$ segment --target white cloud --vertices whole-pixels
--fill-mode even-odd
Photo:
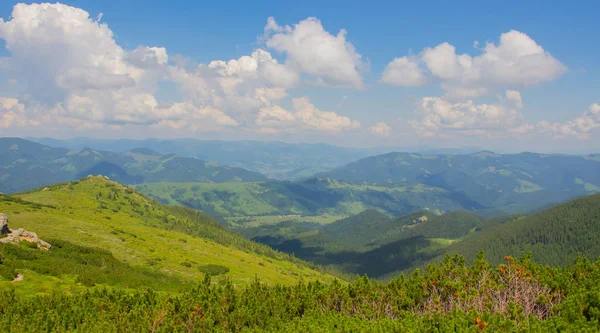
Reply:
[[[600,104],[594,103],[585,111],[583,115],[572,120],[562,123],[551,123],[547,121],[540,121],[537,125],[538,129],[544,132],[550,132],[557,138],[573,137],[586,140],[591,138],[591,132],[600,127]]]
[[[423,70],[419,66],[418,62],[414,59],[405,57],[395,59],[387,65],[382,75],[381,82],[388,84],[402,86],[421,86],[427,84],[428,80],[425,75]]]
[[[477,104],[470,100],[458,103],[453,103],[442,98],[434,97],[426,97],[422,99],[417,111],[420,118],[409,122],[418,135],[423,136],[440,136],[471,135],[502,136],[510,132],[518,133],[523,131],[525,123],[520,115],[516,110],[503,105]]]
[[[551,81],[564,74],[567,70],[566,66],[556,59],[527,35],[518,31],[512,30],[501,35],[499,44],[487,43],[485,47],[485,52],[480,56],[473,59],[474,64],[481,72],[482,77],[487,78],[494,82],[511,85],[537,85],[544,82]]]
[[[7,128],[17,121],[20,120],[24,112],[24,106],[18,102],[18,100],[14,98],[10,98],[0,97],[0,128]]]
[[[102,15],[93,18],[84,10],[66,5],[45,3],[32,5],[16,4],[8,21],[0,20],[0,36],[4,41],[10,56],[0,59],[0,69],[7,79],[16,82],[18,99],[4,99],[0,108],[0,126],[33,126],[38,123],[53,123],[45,128],[57,130],[62,127],[119,131],[147,126],[158,129],[168,128],[191,132],[230,128],[253,131],[259,126],[265,131],[282,132],[305,130],[332,133],[360,126],[358,122],[333,112],[320,111],[305,98],[293,99],[294,111],[290,113],[279,105],[288,95],[288,89],[299,85],[303,74],[309,74],[324,85],[361,87],[363,83],[359,70],[365,66],[360,56],[346,39],[346,32],[342,30],[335,36],[328,33],[317,19],[311,18],[300,22],[293,27],[281,27],[271,18],[265,28],[265,46],[286,54],[286,61],[281,63],[266,50],[259,49],[235,59],[213,61],[195,66],[184,64],[175,57],[170,61],[166,48],[140,45],[129,51],[119,46],[107,24],[101,23]],[[170,105],[161,105],[156,96],[160,81],[172,81],[181,92],[182,100]]]
[[[165,127],[175,129],[186,129],[193,132],[200,131],[216,130],[231,127],[238,127],[239,123],[220,110],[210,107],[199,108],[188,102],[176,103],[167,108],[161,110],[163,117],[158,123],[152,126],[156,128]]]
[[[145,123],[158,117],[153,91],[159,76],[152,74],[150,68],[165,65],[168,59],[165,48],[140,47],[129,54],[116,44],[112,32],[106,24],[99,24],[97,20],[92,20],[87,12],[81,9],[61,4],[18,4],[14,6],[12,17],[9,21],[0,20],[0,37],[4,40],[10,55],[7,59],[7,75],[20,83],[20,92],[26,110],[44,108],[56,116],[108,123]]]
[[[178,66],[169,68],[169,78],[178,84],[185,99],[191,101],[200,106],[211,105],[227,112],[238,113],[257,112],[259,108],[276,103],[287,96],[286,89],[297,84],[299,78],[298,74],[287,66],[278,63],[267,50],[257,49],[249,56],[244,56],[226,61],[218,60],[213,61],[208,64],[201,64],[190,70]]]
[[[269,18],[265,27],[266,46],[287,54],[287,60],[290,66],[296,67],[303,72],[313,75],[320,84],[334,86],[347,86],[360,88],[364,85],[360,72],[366,65],[351,43],[346,41],[346,31],[342,30],[335,36],[326,31],[319,20],[311,17],[296,24],[292,27],[288,26],[279,26],[273,18]]]
[[[473,97],[486,94],[493,88],[502,87],[517,87],[537,85],[554,80],[568,71],[567,67],[545,50],[526,34],[515,30],[501,34],[499,44],[487,43],[483,49],[481,55],[457,54],[455,46],[446,42],[431,48],[424,49],[418,57],[409,61],[407,57],[394,59],[383,74],[382,82],[390,84],[418,86],[422,84],[427,76],[441,81],[442,87],[448,92],[448,96],[461,97]],[[419,79],[414,80],[396,81],[392,80],[387,69],[395,66],[408,71]]]
[[[428,48],[423,51],[422,59],[431,73],[436,77],[443,80],[466,80],[476,78],[479,74],[476,69],[473,68],[473,61],[471,56],[465,54],[457,56],[455,47],[446,42],[439,45],[433,48]]]
[[[385,122],[379,122],[373,126],[370,127],[369,130],[372,134],[383,136],[389,136],[391,129]]]
[[[155,68],[167,65],[168,61],[168,55],[166,49],[162,47],[154,47],[138,46],[136,49],[128,53],[126,57],[127,61],[132,64],[138,67],[143,68]]]
[[[523,104],[520,92],[515,90],[506,90],[505,95],[506,95],[506,99],[514,103],[515,107],[519,108],[523,108]]]
[[[346,129],[354,129],[360,127],[359,122],[333,112],[320,111],[305,97],[292,100],[294,109],[293,113],[288,111],[277,105],[270,107],[261,108],[260,112],[254,123],[261,132],[268,133],[289,132],[293,133],[303,131],[316,131],[328,133],[336,133]]]

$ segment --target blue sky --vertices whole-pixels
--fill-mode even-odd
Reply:
[[[493,3],[474,1],[381,2],[303,1],[298,3],[257,1],[248,2],[144,1],[65,1],[60,8],[24,6],[20,13],[12,12],[16,3],[0,3],[0,42],[3,46],[0,72],[0,135],[69,137],[85,135],[99,137],[187,137],[233,139],[282,140],[296,142],[325,142],[343,145],[405,145],[424,144],[437,147],[482,146],[495,150],[592,151],[600,149],[600,81],[598,1],[561,2],[531,1],[508,1]],[[228,68],[228,60],[249,57],[258,49],[266,51],[272,59],[266,64],[259,61],[257,69]],[[107,43],[107,51],[87,45],[88,39],[97,44]],[[88,18],[68,12],[79,8],[90,14]],[[85,31],[78,36],[72,29],[83,24]],[[303,44],[297,40],[303,34],[313,39]],[[268,17],[277,22],[265,33]],[[457,59],[468,54],[467,68]],[[215,60],[224,60],[225,64],[207,68]],[[343,28],[343,43],[334,42]],[[394,58],[406,58],[392,66]],[[30,24],[41,22],[35,29]],[[503,45],[501,35],[507,34]]]

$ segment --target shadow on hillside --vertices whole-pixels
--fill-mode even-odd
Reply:
[[[417,236],[390,243],[366,252],[344,251],[327,251],[322,247],[304,247],[302,241],[297,239],[284,239],[272,236],[261,236],[253,239],[253,240],[270,246],[280,251],[292,254],[299,258],[324,266],[334,266],[346,273],[364,275],[374,278],[378,278],[413,267],[417,267],[443,253],[443,249],[437,249],[432,241],[422,236]]]

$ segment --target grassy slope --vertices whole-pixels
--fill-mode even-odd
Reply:
[[[11,228],[23,228],[37,232],[42,239],[64,239],[77,245],[95,246],[109,250],[118,259],[132,265],[151,266],[169,274],[175,274],[192,279],[202,278],[202,273],[197,269],[198,265],[215,264],[228,267],[230,271],[227,275],[237,284],[245,284],[251,282],[255,276],[267,282],[293,283],[301,277],[312,279],[319,277],[326,280],[329,278],[303,265],[246,252],[238,249],[234,246],[227,247],[210,240],[194,237],[180,232],[164,229],[166,216],[168,220],[177,219],[166,208],[119,184],[97,177],[81,180],[76,185],[58,185],[46,189],[18,195],[21,199],[41,204],[54,206],[55,208],[11,201],[5,196],[0,202],[0,210],[9,216]],[[181,262],[190,262],[192,267],[181,266]],[[237,243],[249,242],[239,237]]]

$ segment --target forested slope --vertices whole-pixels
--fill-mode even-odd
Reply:
[[[517,256],[523,253],[531,252],[535,260],[543,264],[558,265],[565,265],[573,261],[578,254],[582,254],[593,260],[600,258],[600,195],[596,194],[577,199],[554,207],[534,215],[523,217],[495,227],[480,233],[475,237],[469,238],[448,248],[449,252],[462,254],[468,259],[474,258],[479,250],[484,250],[488,258],[494,263],[499,263],[505,255]]]

